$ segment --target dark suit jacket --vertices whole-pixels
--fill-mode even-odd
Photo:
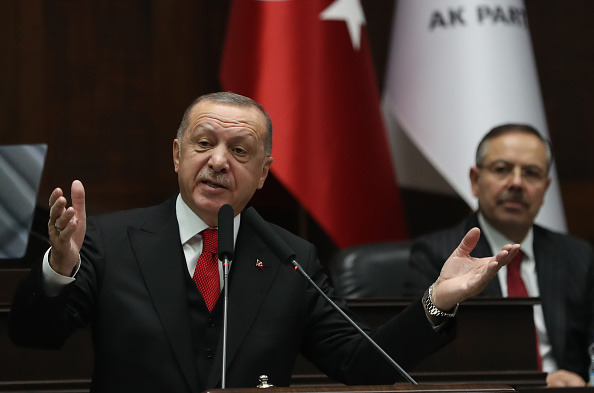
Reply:
[[[92,323],[95,359],[92,392],[192,392],[221,385],[221,342],[216,353],[214,366],[207,381],[199,381],[193,349],[186,286],[187,273],[175,212],[175,197],[158,206],[116,213],[89,219],[86,238],[81,254],[82,264],[74,282],[55,298],[43,297],[40,266],[35,267],[17,290],[10,316],[9,328],[12,339],[19,345],[59,348],[73,330]],[[235,255],[230,272],[227,371],[227,387],[256,387],[260,374],[267,374],[274,385],[288,386],[298,351],[334,379],[349,384],[391,383],[401,378],[371,346],[327,304],[287,262],[279,260],[246,223],[242,223],[237,237]],[[425,356],[443,345],[453,337],[453,325],[438,334],[429,325],[420,301],[416,301],[404,312],[373,333],[377,342],[405,368],[410,368]],[[297,254],[297,259],[312,278],[330,297],[334,296],[320,265],[313,245],[278,227],[273,227]],[[263,270],[255,266],[257,259],[265,263]],[[344,309],[346,303],[335,299]]]
[[[589,363],[588,350],[594,328],[594,256],[591,244],[572,236],[556,233],[535,224],[533,231],[534,235],[534,250],[539,287],[546,327],[552,347],[553,356],[560,368],[576,372],[587,380]],[[437,278],[443,264],[468,231],[475,226],[480,228],[477,215],[473,215],[454,227],[421,237],[414,242],[409,262],[408,276],[405,282],[405,292],[409,295],[420,293]],[[483,234],[471,255],[477,257],[484,257],[495,255]],[[480,296],[502,297],[499,280],[495,277]]]

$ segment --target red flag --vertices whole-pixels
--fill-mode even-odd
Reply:
[[[276,177],[298,200],[340,248],[358,244],[402,239],[406,237],[405,224],[380,108],[379,96],[366,34],[364,15],[359,0],[283,0],[279,1],[235,0],[231,9],[221,71],[221,81],[224,89],[248,96],[261,103],[270,115],[274,126],[272,171]]]

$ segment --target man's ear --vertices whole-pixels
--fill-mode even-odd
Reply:
[[[272,157],[267,157],[264,162],[261,175],[257,189],[261,189],[262,188],[269,173],[271,165],[272,165],[273,159]]]
[[[472,192],[475,197],[479,196],[478,195],[478,183],[480,179],[479,167],[474,166],[470,168],[469,175],[471,183]]]
[[[173,142],[173,156],[174,168],[176,173],[178,172],[179,166],[181,148],[181,144],[180,144],[178,139],[174,139]]]
[[[552,182],[552,178],[551,177],[547,177],[545,187],[545,194],[546,192],[547,191],[549,187]]]

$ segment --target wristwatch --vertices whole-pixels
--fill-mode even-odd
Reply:
[[[433,283],[425,293],[422,300],[426,310],[432,316],[439,318],[451,318],[455,316],[459,307],[459,303],[449,312],[445,312],[437,308],[432,301]]]

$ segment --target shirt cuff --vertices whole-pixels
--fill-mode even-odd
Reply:
[[[79,256],[77,264],[73,270],[74,274],[70,277],[64,276],[54,271],[49,263],[49,255],[51,248],[46,251],[43,259],[42,268],[42,288],[46,296],[53,297],[57,296],[65,286],[75,281],[75,276],[80,268],[81,262],[80,254]]]

